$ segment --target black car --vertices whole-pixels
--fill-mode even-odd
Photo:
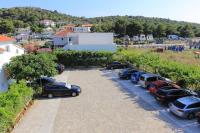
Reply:
[[[116,61],[112,62],[112,63],[107,65],[106,68],[107,69],[121,69],[128,68],[128,64],[126,64]]]
[[[73,85],[68,84],[63,82],[56,82],[52,84],[49,84],[45,85],[45,87],[43,89],[42,95],[44,96],[48,96],[46,97],[51,98],[55,96],[70,96],[74,97],[79,95],[81,92],[81,88],[79,86]]]
[[[167,88],[169,89],[159,89],[155,94],[155,98],[158,102],[159,101],[163,103],[167,103],[166,104],[170,102],[173,102],[178,99],[183,97],[195,95],[194,93],[184,89],[171,89]]]
[[[47,84],[56,82],[56,80],[54,78],[50,77],[42,77],[38,79],[36,79],[36,83],[41,86],[45,86]]]
[[[137,72],[139,71],[131,68],[126,68],[128,69],[122,69],[124,70],[120,71],[118,75],[119,75],[119,78],[124,79],[130,79],[132,74],[136,72]]]

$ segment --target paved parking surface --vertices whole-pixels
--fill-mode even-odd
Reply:
[[[83,92],[78,97],[72,98],[60,98],[40,100],[36,101],[36,104],[28,112],[13,132],[16,133],[158,133],[170,133],[175,132],[198,133],[200,129],[195,120],[190,121],[181,119],[176,117],[169,112],[167,108],[157,103],[151,95],[145,90],[136,85],[133,84],[129,81],[119,80],[116,72],[103,70],[104,71],[94,70],[69,70],[56,77],[58,81],[66,81],[72,84],[80,85]]]

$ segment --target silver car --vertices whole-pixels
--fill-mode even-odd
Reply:
[[[169,108],[172,113],[180,117],[184,118],[191,119],[195,118],[197,112],[198,113],[200,110],[200,98],[193,96],[188,96],[190,97],[185,97],[178,99],[174,102],[169,104]]]

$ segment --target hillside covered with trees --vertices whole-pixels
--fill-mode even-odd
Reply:
[[[156,37],[160,38],[161,37],[165,37],[171,34],[176,34],[183,37],[200,37],[200,24],[176,21],[167,19],[159,18],[153,18],[138,16],[115,16],[99,17],[91,18],[77,17],[60,13],[56,11],[51,11],[43,9],[31,7],[17,7],[13,8],[7,8],[9,9],[4,8],[0,9],[0,33],[13,33],[16,28],[30,27],[36,31],[40,31],[42,27],[39,23],[39,21],[46,19],[52,20],[56,22],[60,22],[73,23],[78,25],[85,23],[91,23],[95,26],[91,28],[93,32],[112,32],[116,33],[120,37],[127,35],[132,36],[137,35],[142,33],[145,34],[152,34]]]
[[[92,30],[94,31],[101,32],[115,32],[118,36],[123,36],[127,34],[130,36],[141,34],[141,33],[146,34],[152,34],[156,37],[161,38],[159,37],[164,37],[171,34],[176,34],[183,37],[192,37],[196,36],[199,37],[200,35],[200,24],[186,22],[176,21],[168,19],[158,18],[152,18],[139,16],[133,17],[135,16],[109,16],[107,17],[101,17],[93,18],[89,19],[90,22],[96,24],[93,28]]]

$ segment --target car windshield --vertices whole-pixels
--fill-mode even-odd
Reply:
[[[157,77],[150,77],[148,78],[147,79],[148,82],[156,81],[157,79]]]
[[[173,104],[177,107],[181,109],[183,109],[186,105],[178,101],[175,101]]]
[[[49,81],[53,83],[53,82],[57,81],[53,78],[48,78]]]
[[[65,86],[66,87],[69,89],[71,89],[71,84],[66,83]]]

